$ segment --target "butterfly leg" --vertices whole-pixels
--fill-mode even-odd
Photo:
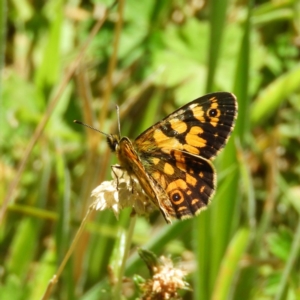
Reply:
[[[117,188],[118,190],[119,182],[119,178],[122,178],[124,174],[125,170],[122,166],[118,165],[114,165],[112,166],[111,167],[111,168],[115,178],[116,178],[117,182]],[[134,194],[134,184],[135,184],[134,180],[131,175],[129,175],[130,179],[131,193]],[[121,176],[120,173],[116,170],[122,170],[123,172]]]
[[[112,164],[111,169],[116,179],[117,183],[117,190],[119,186],[119,177],[118,173],[120,172],[115,171],[115,169],[119,170],[123,170],[124,169],[120,166],[118,165],[113,165]],[[122,174],[121,178],[123,176]]]
[[[133,195],[134,193],[134,181],[132,177],[130,175],[131,192]]]

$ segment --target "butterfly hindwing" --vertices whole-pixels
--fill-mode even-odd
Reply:
[[[149,172],[159,186],[161,186],[167,195],[169,200],[167,203],[161,201],[159,204],[171,217],[181,219],[188,218],[198,214],[203,209],[208,205],[209,201],[213,194],[215,189],[215,174],[213,166],[209,161],[190,154],[189,153],[173,150],[169,156],[164,155],[159,158],[155,157],[149,160],[147,172]]]

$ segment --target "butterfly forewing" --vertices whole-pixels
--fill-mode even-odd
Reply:
[[[154,125],[138,136],[134,143],[138,152],[160,152],[169,153],[171,149],[175,149],[180,150],[200,156],[206,159],[212,159],[224,146],[233,128],[234,121],[237,113],[237,104],[235,96],[230,93],[221,92],[206,95],[191,102],[180,108],[159,122]]]

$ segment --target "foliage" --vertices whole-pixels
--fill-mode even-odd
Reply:
[[[59,0],[37,1],[2,1],[0,9],[0,63],[2,67],[0,87],[0,199],[1,203],[0,226],[0,291],[1,299],[40,299],[68,249],[77,230],[91,203],[90,192],[101,182],[110,177],[110,165],[116,162],[101,135],[72,123],[77,119],[109,133],[117,131],[116,103],[120,106],[122,134],[132,138],[180,106],[206,93],[221,90],[236,93],[239,103],[239,115],[234,132],[227,146],[214,164],[218,172],[218,189],[210,207],[197,218],[166,225],[158,211],[148,219],[139,216],[133,229],[130,223],[130,210],[123,210],[118,221],[111,211],[98,212],[90,218],[83,233],[52,294],[51,299],[78,299],[85,300],[118,298],[117,279],[122,272],[120,265],[126,251],[123,244],[129,227],[133,231],[130,252],[126,263],[122,291],[124,299],[136,299],[139,290],[134,284],[134,277],[149,278],[148,266],[138,257],[137,248],[141,247],[163,256],[170,257],[189,274],[187,278],[192,289],[182,293],[183,299],[299,299],[300,235],[300,89],[300,48],[299,5],[298,0],[276,1],[156,1],[119,1],[115,5],[110,1],[63,1]],[[95,36],[82,48],[98,20],[105,20]]]

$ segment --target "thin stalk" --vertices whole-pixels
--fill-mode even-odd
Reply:
[[[114,299],[121,299],[122,283],[123,277],[124,275],[126,262],[128,257],[131,246],[136,220],[136,215],[134,214],[130,219],[129,227],[126,236],[124,253],[119,271],[119,272],[116,285],[114,291]]]
[[[283,271],[279,285],[279,287],[275,297],[275,300],[279,300],[283,299],[284,295],[290,276],[292,270],[295,265],[298,258],[299,258],[300,242],[300,217],[298,223],[298,224],[295,235],[294,234],[294,239],[291,250],[289,257],[288,255],[288,260]]]
[[[66,264],[74,250],[84,229],[90,215],[93,210],[92,206],[91,206],[85,216],[74,238],[72,243],[58,269],[56,273],[49,282],[49,283],[43,296],[41,299],[43,300],[47,300],[51,294],[53,288],[58,281],[58,280],[64,269]]]

